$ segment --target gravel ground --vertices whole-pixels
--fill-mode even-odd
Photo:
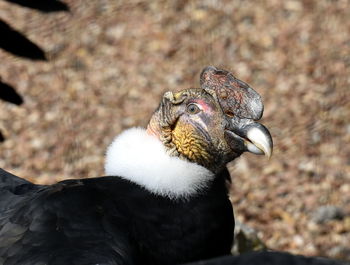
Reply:
[[[0,17],[43,48],[49,57],[48,62],[36,62],[18,58],[0,50],[0,75],[3,81],[14,86],[23,97],[25,103],[19,107],[0,101],[0,129],[7,140],[0,144],[0,167],[38,183],[52,183],[63,179],[102,176],[104,152],[114,136],[127,127],[146,125],[162,94],[166,91],[199,86],[199,72],[208,64],[231,70],[238,78],[247,82],[262,95],[265,105],[264,124],[271,130],[275,145],[273,157],[269,160],[246,153],[229,166],[233,180],[231,196],[237,219],[259,231],[260,236],[269,248],[309,255],[319,255],[350,260],[350,84],[350,2],[346,0],[311,0],[217,1],[213,0],[193,1],[159,1],[65,0],[71,11],[45,14],[3,1],[0,2]]]

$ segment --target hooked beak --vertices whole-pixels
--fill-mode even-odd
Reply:
[[[250,120],[245,120],[243,123],[242,120],[238,123],[233,121],[232,124],[233,124],[230,128],[225,130],[225,136],[226,140],[232,149],[242,151],[240,152],[248,151],[255,154],[262,155],[262,154],[270,158],[272,154],[273,147],[273,143],[271,135],[267,128],[261,124]]]

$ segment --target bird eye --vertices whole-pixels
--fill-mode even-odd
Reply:
[[[188,105],[187,106],[187,112],[190,114],[196,114],[200,112],[201,110],[196,104],[192,103]]]

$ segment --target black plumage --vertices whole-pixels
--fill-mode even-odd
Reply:
[[[250,252],[237,256],[225,256],[212,259],[199,261],[191,263],[183,264],[186,265],[348,265],[349,263],[318,257],[307,257],[299,255],[295,255],[288,253],[284,252],[268,251],[264,251],[260,252]]]
[[[232,241],[232,233],[234,225],[231,205],[228,199],[225,184],[226,170],[217,177],[209,189],[188,200],[174,200],[154,194],[133,183],[118,177],[110,177],[76,180],[66,180],[50,186],[36,185],[0,170],[0,215],[0,261],[4,264],[150,264],[176,264],[228,254]]]

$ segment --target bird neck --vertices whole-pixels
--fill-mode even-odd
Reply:
[[[119,176],[129,180],[143,187],[153,193],[171,198],[188,198],[207,188],[211,183],[215,176],[212,172],[204,167],[197,164],[180,158],[176,156],[169,155],[166,148],[152,130],[147,130],[140,128],[132,128],[117,136],[108,148],[106,155],[105,170],[107,175]]]

